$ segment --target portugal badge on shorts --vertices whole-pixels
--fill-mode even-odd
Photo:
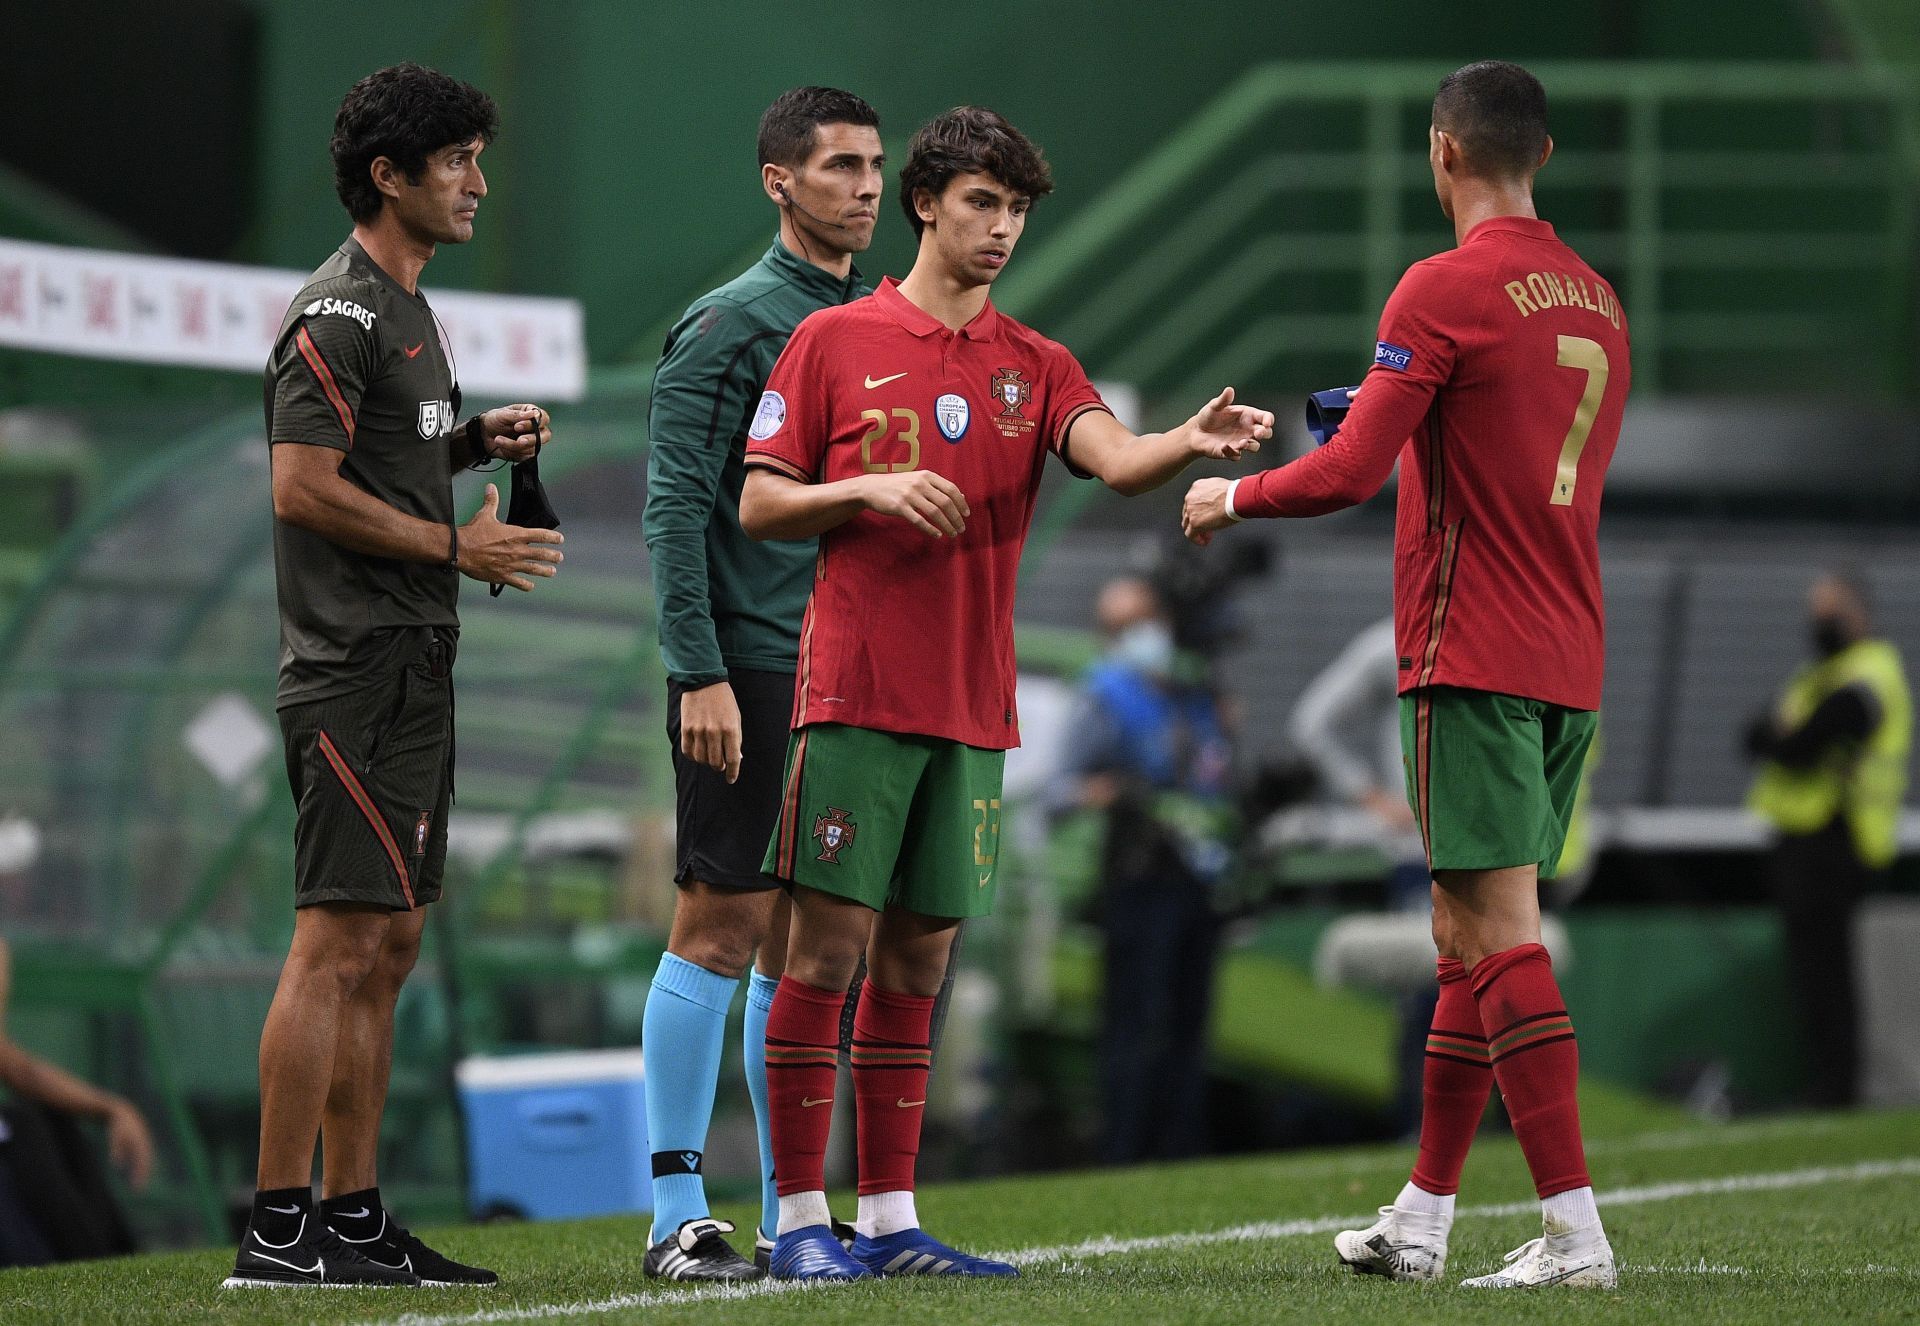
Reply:
[[[942,435],[949,443],[957,443],[966,432],[970,421],[970,407],[966,398],[957,394],[949,393],[940,396],[936,401],[935,412],[937,424]]]
[[[852,844],[857,832],[857,827],[844,809],[829,806],[826,814],[816,818],[813,835],[821,844],[821,850],[816,859],[829,864],[839,864],[838,853]]]

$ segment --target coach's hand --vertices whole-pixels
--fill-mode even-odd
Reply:
[[[1272,412],[1234,404],[1235,390],[1229,386],[1204,406],[1187,424],[1193,449],[1198,455],[1214,459],[1238,460],[1242,455],[1258,451],[1262,440],[1272,438],[1274,419]]]
[[[1204,546],[1210,543],[1214,533],[1233,522],[1226,512],[1226,497],[1230,481],[1220,478],[1202,478],[1192,484],[1183,502],[1182,511],[1182,529],[1186,537],[1197,545]]]
[[[728,681],[720,681],[682,694],[680,712],[681,750],[688,758],[721,772],[729,784],[737,781],[742,763],[743,727],[737,699]]]
[[[504,584],[523,591],[531,591],[534,585],[529,577],[553,577],[564,557],[557,546],[565,541],[559,530],[521,528],[500,523],[496,515],[499,499],[497,485],[487,484],[481,508],[469,522],[459,528],[457,570],[471,578],[491,584]]]
[[[862,498],[868,509],[883,515],[903,519],[934,538],[958,536],[964,529],[970,509],[961,490],[948,479],[925,469],[898,473],[866,475]]]
[[[484,450],[488,458],[498,458],[518,463],[535,456],[552,438],[550,415],[542,408],[532,404],[512,404],[484,412],[481,417]]]

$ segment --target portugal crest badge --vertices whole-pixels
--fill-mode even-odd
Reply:
[[[857,827],[844,809],[828,806],[826,814],[816,818],[813,835],[821,844],[821,850],[816,859],[829,864],[839,864],[838,854],[852,843],[857,833]]]
[[[1022,408],[1031,400],[1031,385],[1018,369],[999,369],[990,380],[991,391],[1002,406],[1001,414],[1023,417]]]
[[[1000,406],[999,413],[992,418],[994,424],[1004,438],[1016,438],[1033,430],[1037,424],[1025,416],[1024,409],[1032,402],[1032,384],[1019,369],[1003,368],[995,372],[990,379],[990,390],[992,397]]]

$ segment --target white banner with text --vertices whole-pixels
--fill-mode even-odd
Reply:
[[[305,272],[152,257],[0,239],[0,346],[137,362],[261,373],[287,306],[306,280]],[[576,400],[586,391],[586,355],[582,307],[572,299],[427,290],[426,294],[452,343],[460,385],[469,395]]]

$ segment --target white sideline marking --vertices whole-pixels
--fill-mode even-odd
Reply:
[[[640,1307],[664,1307],[716,1301],[733,1301],[823,1288],[808,1282],[761,1280],[739,1285],[723,1285],[648,1294],[630,1293],[590,1301],[483,1310],[470,1313],[441,1315],[405,1314],[374,1326],[482,1326],[487,1323],[536,1321],[598,1314]],[[1026,1266],[1094,1257],[1323,1234],[1368,1225],[1377,1217],[1371,1214],[1251,1223],[1216,1230],[1131,1238],[1099,1237],[1072,1244],[986,1254]],[[1614,1208],[1726,1193],[1782,1190],[1895,1177],[1920,1177],[1920,1156],[1897,1159],[1683,1181],[1618,1189],[1597,1196],[1599,1206]],[[1497,1218],[1538,1212],[1539,1202],[1529,1200],[1459,1208],[1455,1218]],[[1703,1264],[1697,1267],[1624,1267],[1628,1272],[1745,1274],[1744,1269]],[[1903,1274],[1896,1268],[1874,1268],[1877,1273]],[[830,1286],[829,1291],[845,1292],[846,1286]]]
[[[1772,1136],[1815,1137],[1838,1131],[1840,1122],[1830,1118],[1787,1118],[1718,1124],[1707,1127],[1655,1132],[1589,1142],[1585,1148],[1588,1155],[1624,1154],[1658,1151],[1691,1149],[1729,1142],[1757,1140]]]

